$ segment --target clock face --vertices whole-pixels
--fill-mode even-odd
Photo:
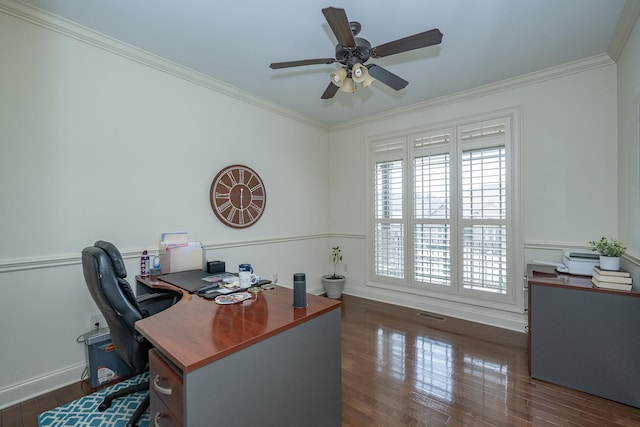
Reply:
[[[213,180],[210,189],[210,200],[212,209],[219,220],[230,227],[239,228],[249,227],[258,221],[264,211],[266,203],[266,192],[263,182],[257,173],[247,166],[241,165],[231,165],[220,170]]]

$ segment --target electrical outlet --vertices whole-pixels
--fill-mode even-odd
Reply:
[[[106,322],[102,314],[95,314],[90,317],[90,331],[98,329],[105,328],[107,327]]]

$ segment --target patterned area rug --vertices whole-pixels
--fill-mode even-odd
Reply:
[[[105,395],[122,388],[148,380],[148,372],[147,372],[59,407],[39,415],[38,420],[39,427],[61,427],[65,426],[86,427],[124,427],[135,410],[147,394],[140,392],[114,400],[109,408],[101,413],[97,409]],[[149,412],[145,411],[139,421],[138,427],[149,427]]]

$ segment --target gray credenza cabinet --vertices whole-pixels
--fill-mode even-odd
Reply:
[[[591,285],[591,277],[562,274],[555,272],[552,267],[529,265],[528,270],[528,301],[529,367],[532,378],[539,379],[640,408],[640,293],[599,289]]]

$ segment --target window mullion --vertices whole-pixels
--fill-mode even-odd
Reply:
[[[459,293],[461,286],[461,264],[460,259],[461,235],[460,231],[461,221],[461,210],[460,208],[462,200],[460,190],[460,170],[459,165],[461,157],[461,145],[459,141],[459,126],[452,129],[452,142],[449,148],[452,161],[451,170],[451,200],[455,202],[452,203],[451,222],[451,270],[452,290]]]
[[[414,234],[415,222],[415,201],[413,195],[415,190],[413,162],[414,163],[415,150],[410,138],[407,138],[405,145],[405,171],[407,171],[405,185],[405,215],[404,215],[406,231],[405,248],[405,256],[406,276],[407,284],[412,285],[414,282],[415,273],[414,250],[414,246],[415,238]]]

